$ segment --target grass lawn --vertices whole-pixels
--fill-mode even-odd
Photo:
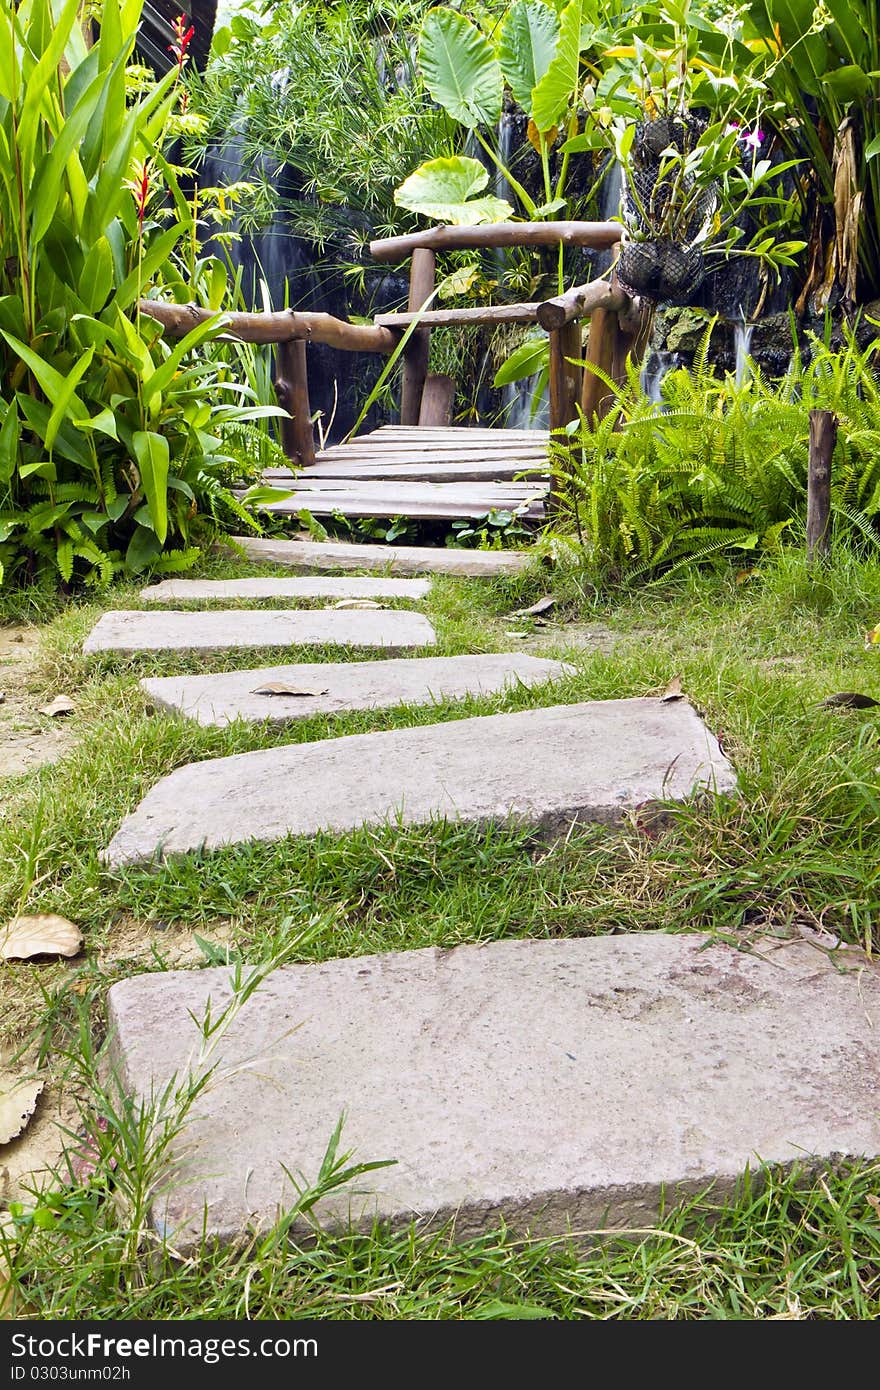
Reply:
[[[837,691],[858,691],[880,700],[880,650],[865,650],[864,633],[880,619],[880,566],[840,553],[815,576],[794,551],[750,576],[704,574],[601,597],[575,569],[535,570],[513,581],[438,579],[422,605],[439,630],[437,655],[515,649],[565,658],[577,668],[561,685],[453,704],[298,720],[289,727],[200,728],[150,711],[137,683],[140,676],[252,666],[297,656],[276,651],[229,652],[217,657],[82,658],[81,641],[103,608],[140,606],[135,587],[68,605],[4,597],[7,625],[40,625],[39,648],[13,675],[31,711],[61,692],[76,702],[59,760],[0,782],[0,922],[19,911],[62,913],[83,928],[86,953],[71,963],[5,963],[0,974],[0,1044],[8,1066],[41,1065],[52,1079],[44,1099],[76,1130],[85,1112],[111,1108],[97,1062],[107,987],[131,973],[232,960],[252,966],[514,937],[542,938],[633,930],[708,931],[744,945],[756,934],[804,935],[822,950],[834,939],[870,950],[880,945],[880,710],[825,709],[819,702]],[[668,1214],[655,1229],[585,1248],[571,1241],[522,1242],[502,1231],[458,1247],[442,1232],[317,1237],[306,1249],[292,1245],[286,1228],[183,1260],[158,1247],[146,1220],[147,1194],[157,1155],[144,1123],[117,1101],[96,1180],[40,1199],[22,1192],[17,1178],[39,1147],[30,1130],[10,1146],[7,1199],[28,1208],[3,1230],[25,1308],[43,1318],[329,1317],[868,1318],[880,1313],[880,1165],[846,1165],[805,1181],[769,1172],[720,1212],[708,1194],[686,1212]],[[669,824],[584,829],[551,846],[512,828],[431,827],[354,833],[190,855],[154,870],[103,871],[98,856],[123,817],[159,777],[185,762],[284,743],[565,701],[659,694],[676,675],[740,773],[742,800],[676,810]],[[548,627],[508,615],[552,588],[559,601]],[[237,565],[211,560],[200,573],[232,576]],[[56,723],[31,715],[48,736]]]

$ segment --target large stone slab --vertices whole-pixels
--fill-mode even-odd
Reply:
[[[216,674],[143,679],[140,687],[157,706],[207,725],[222,726],[236,719],[284,723],[313,715],[407,704],[423,704],[496,692],[522,684],[532,686],[570,671],[563,663],[517,653],[334,663],[306,663]],[[272,684],[289,687],[290,694],[267,689]]]
[[[231,538],[251,559],[275,563],[308,572],[375,570],[394,575],[446,574],[470,577],[488,577],[521,572],[534,557],[526,553],[507,551],[475,551],[436,547],[408,547],[389,545],[365,545],[343,542],[322,542],[243,537]]]
[[[226,602],[250,599],[303,599],[320,598],[380,600],[386,598],[417,600],[424,598],[430,587],[430,580],[366,576],[351,578],[327,576],[264,577],[217,580],[167,579],[143,589],[139,597],[146,604],[161,604],[185,601],[215,601]]]
[[[666,703],[655,698],[576,704],[339,738],[236,755],[181,767],[161,780],[123,823],[105,854],[107,864],[121,866],[203,847],[209,848],[327,830],[341,832],[366,824],[420,824],[438,817],[480,823],[512,818],[552,831],[575,820],[615,821],[638,804],[660,798],[678,800],[707,785],[729,792],[736,787],[734,772],[696,712],[684,701]]]
[[[343,1145],[360,1161],[395,1160],[324,1201],[317,1214],[328,1225],[368,1227],[375,1215],[396,1224],[454,1220],[462,1240],[505,1221],[517,1231],[553,1233],[651,1225],[661,1204],[713,1185],[716,1198],[729,1193],[748,1164],[801,1164],[835,1155],[876,1156],[880,1151],[880,978],[870,965],[840,971],[813,947],[785,942],[766,959],[696,936],[655,935],[515,942],[370,956],[280,969],[270,976],[235,1018],[212,1058],[217,1070],[176,1147],[182,1167],[154,1207],[153,1220],[177,1244],[200,1239],[205,1206],[207,1235],[229,1240],[251,1223],[268,1223],[295,1195],[285,1172],[314,1181],[327,1141],[344,1111]],[[201,1042],[196,1026],[210,1000],[214,1020],[230,997],[228,971],[145,974],[118,983],[108,992],[112,1048],[124,1087],[143,1101],[186,1073]]]
[[[104,613],[83,644],[84,654],[107,652],[126,654],[153,651],[216,651],[233,648],[324,645],[399,650],[435,645],[437,635],[425,615],[402,610],[356,610],[327,608],[312,610],[284,610],[164,611],[121,610]]]

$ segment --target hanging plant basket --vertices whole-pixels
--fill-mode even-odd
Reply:
[[[622,245],[617,265],[617,275],[622,287],[631,294],[659,302],[682,305],[688,303],[706,275],[703,255],[699,247],[685,247],[667,239],[639,241],[627,241]]]

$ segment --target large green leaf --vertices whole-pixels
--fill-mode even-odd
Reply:
[[[112,253],[106,236],[102,236],[93,244],[85,261],[79,285],[79,294],[90,315],[99,312],[105,305],[113,287],[114,277],[114,269]]]
[[[164,544],[168,527],[167,502],[167,483],[169,468],[169,445],[166,437],[151,431],[136,431],[131,438],[141,477],[141,481],[154,531],[160,544]]]
[[[511,352],[498,370],[493,381],[493,388],[499,389],[505,386],[528,378],[536,374],[546,366],[549,360],[549,339],[545,336],[527,339]]]
[[[76,107],[66,118],[63,129],[51,148],[43,158],[37,170],[30,198],[33,209],[31,228],[31,244],[34,248],[42,239],[49,227],[57,210],[62,184],[70,159],[92,120],[103,85],[103,78],[99,75],[81,98]]]
[[[66,395],[67,378],[37,353],[18,339],[4,330],[0,329],[2,336],[27,366],[49,401],[54,405],[58,400]],[[85,406],[74,392],[66,396],[67,404],[73,405],[78,415],[82,416],[88,413]],[[53,430],[53,442],[57,428],[57,424]]]
[[[430,96],[455,119],[470,129],[480,124],[494,126],[500,120],[503,97],[503,75],[491,45],[486,37],[461,15],[444,6],[430,10],[422,27],[419,45],[419,62]]]
[[[75,414],[71,407],[74,401],[81,404],[75,394],[76,387],[91,364],[94,354],[94,348],[89,346],[67,375],[60,390],[53,400],[53,407],[44,439],[47,450],[52,450],[58,432],[65,419]]]
[[[559,123],[578,88],[581,26],[582,22],[583,0],[571,0],[561,14],[559,35],[555,57],[531,95],[532,118],[539,131],[547,132]]]
[[[510,220],[514,211],[509,203],[492,195],[472,196],[481,192],[488,184],[488,172],[478,160],[462,156],[437,158],[425,163],[404,181],[394,194],[395,202],[400,206],[434,220],[459,225],[479,225]]]
[[[15,471],[18,461],[18,449],[20,434],[20,423],[16,404],[14,400],[8,404],[0,435],[0,483],[8,483]]]
[[[532,116],[532,93],[546,74],[556,53],[559,25],[556,12],[541,0],[516,0],[505,17],[498,45],[497,54],[502,71],[516,100],[528,115]]]

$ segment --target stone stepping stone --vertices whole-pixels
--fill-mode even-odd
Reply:
[[[324,645],[399,650],[435,645],[436,633],[425,615],[407,611],[343,610],[330,608],[313,610],[138,611],[113,611],[103,614],[82,646],[86,655],[104,652],[131,654],[150,651],[213,651],[259,647]]]
[[[276,563],[307,572],[375,570],[396,575],[448,574],[469,577],[487,577],[520,573],[533,559],[532,555],[522,552],[461,550],[437,547],[408,547],[389,545],[362,545],[345,542],[323,542],[242,537],[232,537],[235,545],[242,548],[250,559]]]
[[[276,578],[255,577],[221,580],[167,579],[141,590],[140,599],[147,604],[160,604],[184,601],[215,601],[226,602],[250,599],[286,599],[333,598],[339,600],[380,600],[388,598],[419,600],[425,597],[430,587],[430,581],[422,579],[399,579],[367,576],[358,578],[297,576]]]
[[[640,698],[566,705],[278,747],[187,765],[162,778],[121,826],[105,853],[105,862],[113,868],[189,851],[326,831],[343,832],[364,825],[427,823],[438,817],[477,824],[512,819],[553,831],[575,820],[613,822],[639,804],[657,799],[680,800],[705,787],[734,791],[735,773],[695,711],[686,703]]]
[[[719,1203],[756,1161],[793,1165],[842,1155],[875,1157],[880,1151],[876,1078],[880,1069],[880,975],[856,952],[843,971],[806,943],[775,942],[752,955],[699,935],[642,934],[570,940],[514,941],[368,956],[282,968],[271,974],[237,1015],[210,1058],[216,1069],[172,1155],[181,1165],[151,1212],[154,1225],[183,1247],[200,1240],[205,1209],[207,1238],[233,1240],[252,1223],[268,1224],[296,1195],[286,1171],[313,1181],[332,1132],[344,1111],[343,1145],[359,1161],[396,1160],[325,1199],[315,1212],[326,1225],[368,1229],[375,1216],[396,1226],[455,1220],[457,1239],[471,1238],[505,1220],[518,1233],[550,1234],[651,1225],[662,1205],[707,1189]],[[123,1086],[141,1102],[185,1077],[202,1040],[196,1024],[210,1003],[214,1020],[230,998],[229,971],[218,969],[140,975],[114,984],[108,995],[112,1053]]]
[[[348,663],[308,663],[206,675],[143,679],[140,686],[157,706],[209,726],[223,726],[236,719],[283,723],[317,714],[386,707],[402,704],[421,704],[496,692],[522,684],[532,686],[574,670],[561,662],[516,653],[384,660]]]

